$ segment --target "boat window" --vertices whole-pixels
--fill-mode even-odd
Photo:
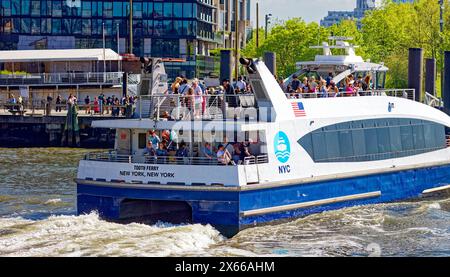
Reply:
[[[386,73],[387,72],[377,72],[376,77],[377,77],[376,80],[376,88],[378,89],[383,88],[385,87]]]
[[[369,120],[348,122],[325,127],[308,134],[299,140],[299,144],[305,149],[314,161],[318,163],[327,162],[356,162],[382,160],[387,159],[405,157],[426,153],[446,148],[445,130],[444,126],[433,122],[413,119],[378,119],[376,120]]]
[[[145,133],[139,133],[138,138],[138,148],[141,149],[145,149],[146,147],[147,140],[146,137],[147,139],[147,134]]]

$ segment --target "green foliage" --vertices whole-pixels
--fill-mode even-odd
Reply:
[[[280,75],[287,76],[295,72],[295,64],[299,61],[313,60],[315,55],[319,53],[317,49],[310,49],[309,47],[328,40],[329,35],[353,37],[352,43],[361,47],[357,49],[357,54],[376,63],[384,62],[390,69],[387,80],[387,87],[396,87],[401,88],[407,86],[408,48],[424,48],[425,58],[436,58],[439,71],[442,66],[442,54],[444,49],[450,49],[450,2],[445,0],[444,17],[445,26],[443,34],[440,33],[439,19],[440,15],[440,8],[437,0],[419,0],[414,3],[393,3],[387,0],[382,8],[368,11],[361,22],[361,28],[357,29],[357,23],[350,20],[344,21],[328,28],[319,27],[317,23],[305,23],[301,18],[293,19],[280,23],[272,28],[266,40],[264,40],[264,32],[260,28],[260,48],[256,49],[254,36],[242,53],[247,56],[261,57],[265,51],[271,51],[277,53],[278,71]]]
[[[14,72],[6,70],[2,70],[1,72],[0,70],[0,75],[13,75],[11,74],[18,75],[26,75],[27,73],[23,71],[16,71]]]

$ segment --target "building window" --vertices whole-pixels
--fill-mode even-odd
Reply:
[[[427,121],[412,119],[379,119],[375,120],[369,120],[349,122],[328,126],[317,130],[305,136],[299,140],[300,145],[304,148],[316,163],[333,162],[360,162],[381,160],[411,156],[430,152],[442,149],[446,147],[445,133],[445,127],[439,124]]]
[[[104,3],[103,10],[103,16],[107,18],[111,18],[113,15],[113,4],[110,2],[104,2],[103,5]]]
[[[142,18],[142,3],[140,2],[133,2],[133,18]]]
[[[30,0],[22,0],[21,3],[21,15],[29,16],[30,14]]]
[[[189,18],[196,17],[196,15],[193,15],[192,3],[183,3],[183,15],[181,15],[185,18]]]
[[[31,4],[31,15],[34,16],[40,16],[40,12],[41,10],[40,5],[40,1],[32,1]]]
[[[52,30],[51,25],[51,19],[49,18],[44,18],[42,19],[41,20],[41,32],[44,34],[51,34]]]
[[[173,7],[172,3],[164,3],[164,17],[173,17]]]
[[[11,11],[12,15],[19,15],[20,13],[20,9],[21,3],[20,5],[20,0],[11,0],[11,4],[12,8]]]
[[[57,35],[61,34],[61,20],[59,19],[52,19],[52,34]]]
[[[83,1],[82,4],[82,17],[91,17],[92,15],[92,11],[91,2],[89,1]]]
[[[53,1],[52,4],[53,2],[52,11],[52,15],[55,17],[61,17],[62,15],[62,6],[60,1]]]

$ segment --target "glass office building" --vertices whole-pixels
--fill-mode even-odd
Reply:
[[[133,39],[133,53],[138,56],[145,56],[186,59],[184,63],[168,63],[167,68],[170,76],[182,74],[190,78],[205,75],[212,71],[216,70],[214,60],[208,56],[209,50],[221,46],[223,38],[218,35],[218,26],[217,22],[219,5],[218,0],[125,0],[121,1],[113,0],[92,1],[88,0],[1,0],[0,11],[0,50],[49,49],[94,48],[103,48],[103,34],[105,34],[105,46],[124,54],[130,50],[130,2],[132,2],[133,17],[132,21]],[[121,37],[117,41],[117,34]]]

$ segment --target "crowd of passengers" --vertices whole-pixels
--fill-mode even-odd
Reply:
[[[233,82],[228,79],[224,79],[219,87],[215,88],[211,87],[207,88],[204,82],[200,82],[197,78],[190,81],[183,77],[177,77],[171,87],[171,94],[182,96],[182,105],[188,109],[194,116],[194,118],[200,118],[203,113],[204,115],[207,106],[208,96],[225,96],[227,104],[231,107],[239,107],[239,101],[237,96],[252,93],[251,87],[247,82],[244,77],[241,76]]]
[[[371,76],[367,74],[364,78],[361,74],[356,78],[351,74],[347,76],[340,84],[336,84],[333,79],[334,78],[333,73],[330,73],[324,80],[321,76],[318,81],[315,76],[308,77],[304,77],[300,80],[298,76],[294,75],[291,82],[289,84],[285,84],[283,80],[279,78],[279,84],[286,95],[290,98],[322,97],[356,96],[362,92],[372,89],[373,85]]]
[[[225,142],[220,144],[215,147],[209,142],[203,144],[198,154],[198,157],[208,164],[229,165],[245,164],[246,159],[254,157],[257,152],[258,144],[250,140],[238,143],[227,142],[225,138]],[[164,161],[169,160],[181,160],[192,157],[189,149],[187,145],[184,141],[178,144],[173,138],[175,135],[168,130],[163,130],[160,137],[158,136],[155,130],[149,130],[147,138],[146,147],[143,153],[144,156],[155,160],[160,159]]]

